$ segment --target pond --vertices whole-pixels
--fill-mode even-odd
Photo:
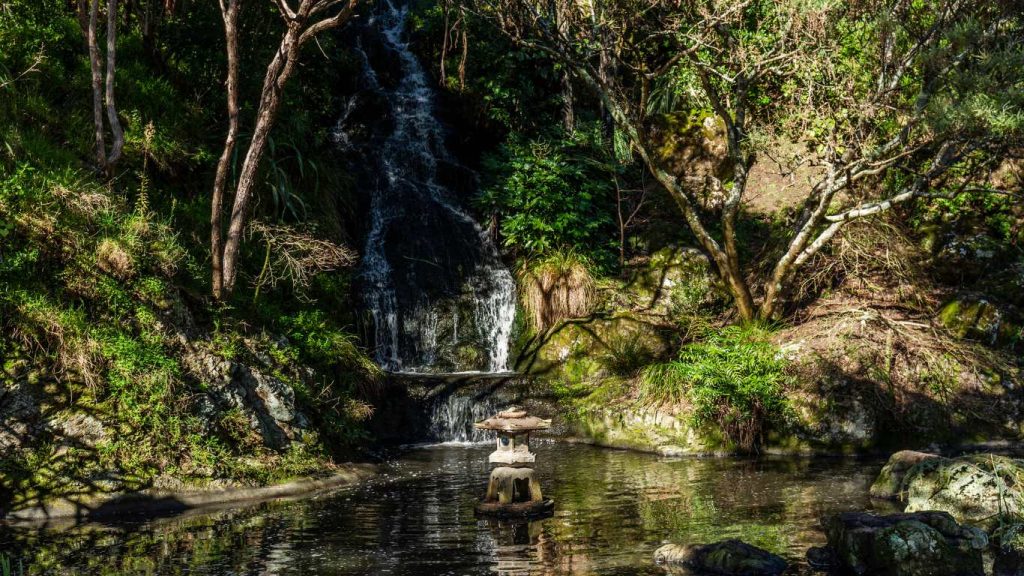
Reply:
[[[25,574],[142,574],[465,575],[602,574],[631,575],[666,574],[653,560],[653,551],[664,541],[699,543],[734,537],[767,548],[799,564],[807,548],[824,542],[818,519],[833,512],[870,509],[867,490],[883,462],[827,459],[668,459],[646,454],[551,442],[536,442],[537,469],[545,494],[556,500],[555,516],[539,521],[514,524],[475,519],[472,505],[486,489],[490,444],[413,447],[396,453],[377,479],[363,486],[299,501],[266,503],[244,508],[165,519],[47,530],[0,527],[0,550],[24,564]]]

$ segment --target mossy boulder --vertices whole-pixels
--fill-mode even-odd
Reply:
[[[678,413],[665,407],[623,405],[613,406],[590,407],[576,416],[573,423],[574,432],[601,446],[630,449],[670,456],[705,454],[715,451],[708,441],[708,434],[702,434],[690,424],[689,415]]]
[[[772,576],[781,574],[789,567],[784,559],[767,551],[735,539],[730,539],[710,544],[700,545],[686,545],[666,544],[655,550],[655,561],[681,565],[703,574],[711,574],[725,576]]]
[[[882,576],[980,576],[984,574],[982,553],[989,543],[986,534],[974,527],[960,526],[948,512],[927,512],[881,516],[866,513],[852,512],[833,516],[826,523],[828,546],[834,568],[841,573]]]
[[[936,454],[905,450],[897,452],[891,456],[870,489],[870,495],[875,498],[888,499],[898,499],[902,493],[904,480],[908,472],[915,466],[924,461],[939,458]]]
[[[1006,457],[987,454],[981,454],[954,458],[937,458],[925,460],[912,467],[905,476],[902,487],[907,503],[906,512],[912,512],[929,510],[947,512],[960,521],[984,524],[991,523],[1001,515],[1020,513],[1022,505],[1021,483],[1024,479],[1024,462]]]
[[[811,445],[827,448],[831,450],[856,451],[871,447],[877,442],[881,432],[880,418],[871,391],[866,389],[860,384],[849,379],[808,371],[809,377],[798,378],[794,389],[788,391],[787,395],[795,417],[795,436]],[[781,351],[785,355],[791,354],[800,343],[784,346]]]
[[[669,350],[672,334],[654,318],[642,314],[621,312],[608,316],[585,321],[568,323],[554,330],[536,350],[535,357],[528,367],[531,373],[562,379],[572,383],[595,381],[609,376],[628,375],[653,359],[663,355]]]
[[[696,313],[703,308],[714,305],[723,298],[717,287],[717,281],[711,271],[706,257],[699,251],[693,248],[679,248],[669,246],[656,251],[644,260],[634,263],[624,286],[610,294],[612,303],[617,308],[642,311],[647,314],[663,316],[668,320],[677,319]]]
[[[951,230],[939,228],[931,231],[932,239],[925,246],[933,255],[933,270],[943,280],[956,283],[971,282],[986,275],[1004,254],[1005,247],[1001,241],[987,234],[958,234]]]
[[[1002,345],[1014,343],[1020,340],[1022,327],[1015,319],[1016,315],[1011,309],[1001,307],[981,296],[967,295],[952,300],[942,307],[937,319],[957,337],[981,341],[991,345],[998,344]]]

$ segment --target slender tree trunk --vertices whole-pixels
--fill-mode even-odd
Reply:
[[[124,133],[118,117],[115,102],[115,73],[116,69],[115,58],[116,54],[117,0],[108,0],[107,28],[106,91],[105,95],[107,116],[112,136],[112,148],[106,159],[106,166],[108,170],[121,158],[124,142]]]
[[[448,51],[449,42],[452,31],[449,25],[449,12],[450,8],[449,1],[441,0],[441,7],[444,21],[443,25],[442,44],[439,61],[440,75],[440,85],[443,89],[445,85],[447,75],[446,70],[446,59]]]
[[[562,100],[562,109],[563,125],[566,132],[571,133],[574,131],[575,124],[573,99],[574,100],[573,90],[570,73],[567,70],[563,72],[561,80]]]
[[[254,131],[237,183],[227,236],[223,251],[222,270],[223,281],[222,290],[227,293],[233,292],[237,271],[237,261],[242,235],[248,215],[257,173],[266,145],[270,130],[276,118],[283,89],[293,69],[298,50],[299,27],[292,26],[286,33],[279,49],[267,70],[264,83]]]
[[[616,209],[619,234],[619,261],[620,269],[624,268],[625,262],[625,245],[626,223],[624,219],[622,205],[623,201],[621,189],[617,178],[613,178],[615,184],[616,196]]]
[[[91,74],[91,82],[93,97],[93,111],[95,134],[95,155],[97,166],[101,169],[106,169],[106,151],[104,133],[103,106],[103,82],[102,67],[97,38],[97,31],[99,4],[99,0],[91,0],[87,29],[87,42],[89,54]]]
[[[337,14],[314,22],[310,21],[320,13],[338,4],[335,0],[302,0],[297,9],[293,9],[287,1],[275,2],[287,27],[278,49],[268,67],[265,75],[251,141],[247,150],[235,188],[234,199],[226,238],[221,252],[219,289],[221,299],[233,291],[237,275],[237,266],[242,236],[247,222],[258,171],[270,133],[278,114],[284,89],[298,59],[301,46],[321,32],[347,22],[354,12],[357,0],[348,0]],[[211,223],[221,216],[211,214]],[[211,233],[211,245],[215,239]],[[223,193],[219,201],[223,201]]]
[[[222,0],[220,5],[225,28],[226,49],[228,66],[226,83],[228,118],[228,131],[223,152],[218,162],[211,203],[211,244],[213,297],[219,300],[223,298],[223,284],[222,263],[224,246],[222,220],[224,197],[230,166],[237,140],[238,128],[238,79],[239,75],[238,54],[238,38],[237,23],[240,0]]]
[[[466,68],[468,60],[468,24],[464,10],[460,18],[461,26],[461,56],[458,71],[460,86],[460,91],[465,91],[466,72]]]

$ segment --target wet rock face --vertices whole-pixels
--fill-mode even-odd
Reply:
[[[884,576],[980,576],[984,574],[982,552],[988,545],[988,537],[978,528],[958,525],[950,514],[943,512],[925,512],[879,516],[866,513],[852,512],[834,516],[827,521],[828,553],[833,569],[841,573]]]
[[[767,551],[734,539],[730,539],[711,544],[701,545],[685,545],[667,544],[655,550],[655,561],[680,565],[702,574],[712,574],[724,576],[766,576],[782,574],[788,566],[785,560]]]
[[[253,429],[259,431],[265,446],[277,450],[285,450],[301,430],[309,426],[308,418],[296,408],[294,390],[286,383],[255,368],[203,352],[195,352],[185,357],[185,365],[194,376],[208,384],[208,394],[197,399],[194,404],[197,415],[203,420],[205,429],[213,430],[226,411],[237,409],[246,417]]]
[[[904,479],[902,488],[906,496],[907,512],[934,510],[947,512],[960,521],[979,523],[990,522],[1001,514],[1015,514],[1021,510],[1022,495],[1016,481],[1024,472],[1024,462],[1000,456],[981,454],[950,459],[946,458],[929,459],[919,463],[909,470]]]
[[[875,498],[890,499],[898,499],[902,493],[903,482],[908,472],[915,466],[924,461],[939,458],[937,455],[909,450],[905,450],[893,454],[881,471],[870,489],[870,495]]]

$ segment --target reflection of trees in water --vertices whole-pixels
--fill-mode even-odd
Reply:
[[[24,526],[7,527],[0,531],[0,550],[10,557],[23,559],[28,574],[165,574],[169,575],[191,573],[275,574],[287,565],[291,547],[288,535],[301,519],[300,515],[267,515],[265,506],[243,511],[232,511],[192,517],[153,521],[143,524],[73,526],[60,529],[41,529]]]
[[[637,550],[639,542],[669,539],[681,542],[706,542],[735,537],[782,554],[793,555],[824,540],[818,528],[818,519],[834,511],[867,507],[866,489],[873,477],[861,464],[839,461],[817,461],[809,459],[763,460],[690,459],[656,460],[644,455],[610,452],[595,452],[589,456],[596,461],[580,462],[575,473],[561,476],[555,490],[560,510],[598,510],[585,514],[561,513],[547,523],[547,530],[557,542],[573,542],[584,547],[599,546],[611,551],[621,547]]]
[[[415,450],[398,463],[393,474],[349,492],[290,504],[265,504],[258,507],[128,525],[41,531],[25,528],[0,528],[0,552],[25,560],[30,574],[225,574],[251,575],[322,572],[343,574],[402,573],[478,573],[489,568],[500,575],[590,574],[604,572],[626,575],[651,574],[652,551],[665,539],[689,544],[735,537],[789,556],[821,541],[817,519],[834,511],[867,508],[867,487],[877,467],[841,461],[742,461],[722,459],[661,459],[649,455],[559,445],[546,450],[537,467],[547,494],[556,500],[555,517],[521,526],[480,521],[473,517],[473,503],[486,490],[488,448]]]

